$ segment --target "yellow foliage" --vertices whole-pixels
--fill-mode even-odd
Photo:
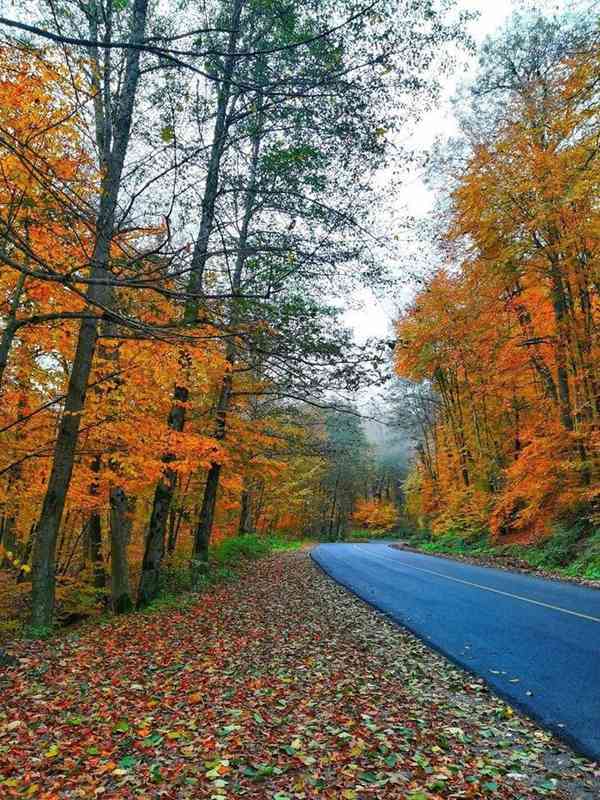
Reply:
[[[391,530],[396,524],[398,517],[398,511],[396,507],[392,502],[374,499],[362,499],[357,502],[352,517],[353,521],[362,527],[372,530]]]

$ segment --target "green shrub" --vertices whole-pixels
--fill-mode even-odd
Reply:
[[[256,536],[257,535],[245,535],[224,540],[213,548],[211,552],[211,560],[218,565],[224,565],[228,564],[233,565],[240,563],[244,559],[254,560],[268,555],[272,549],[269,539]]]
[[[255,535],[245,535],[226,539],[211,549],[210,560],[217,565],[230,565],[234,566],[244,560],[254,560],[268,555],[272,552],[298,549],[303,545],[302,541],[285,539],[278,537],[267,537]]]
[[[587,540],[585,545],[574,562],[570,565],[566,571],[567,574],[580,576],[593,580],[600,580],[600,530],[596,530]]]
[[[231,581],[237,579],[237,573],[231,567],[225,566],[213,566],[207,577],[209,583],[217,583]]]
[[[276,537],[271,537],[267,540],[269,541],[273,552],[296,550],[301,549],[306,543],[301,540],[293,540]]]
[[[490,542],[488,534],[481,534],[476,537],[470,536],[466,539],[456,531],[449,531],[443,534],[433,536],[427,541],[420,544],[421,549],[433,553],[437,552],[446,553],[482,555],[492,552],[494,549]]]
[[[364,541],[365,540],[387,540],[385,539],[394,540],[399,538],[397,533],[389,530],[377,529],[359,529],[350,531],[347,535],[347,538],[351,539]]]
[[[554,569],[568,566],[575,558],[578,551],[578,546],[585,535],[585,529],[583,524],[577,524],[569,529],[561,525],[557,525],[551,537],[529,551],[528,559],[532,565],[548,569]]]
[[[106,587],[97,588],[88,583],[81,582],[79,579],[63,577],[56,589],[56,599],[55,618],[58,623],[63,624],[98,615],[106,605],[110,590]]]
[[[144,613],[151,613],[164,611],[174,609],[184,609],[193,605],[196,600],[194,595],[182,595],[182,593],[175,594],[169,593],[164,593],[151,602],[144,610]]]
[[[25,638],[36,640],[48,639],[52,636],[56,629],[52,626],[39,626],[29,625],[24,628],[23,633]]]
[[[191,575],[188,563],[178,563],[168,562],[162,567],[160,578],[160,591],[166,595],[173,595],[182,593],[190,590],[191,586]]]
[[[204,586],[235,579],[236,575],[235,568],[245,560],[254,560],[267,555],[272,552],[300,548],[303,542],[287,540],[276,537],[260,537],[253,534],[228,539],[210,548],[209,558],[210,569],[203,579]],[[182,602],[179,596],[191,590],[191,577],[188,554],[180,552],[171,555],[162,568],[160,582],[160,597],[148,606],[150,611],[181,606]]]
[[[594,580],[600,579],[600,529],[590,533],[589,522],[585,518],[570,523],[556,524],[553,535],[537,544],[527,545],[510,544],[506,545],[494,545],[487,534],[466,538],[454,529],[443,534],[432,536],[419,530],[407,538],[409,542],[425,552],[478,556],[500,556],[517,558],[534,568],[551,571],[561,572],[568,576],[581,577]]]

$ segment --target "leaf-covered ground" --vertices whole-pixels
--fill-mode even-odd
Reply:
[[[370,798],[589,798],[600,797],[600,783],[593,767],[490,695],[481,683],[457,669],[331,581],[302,552],[277,555],[252,565],[238,582],[225,584],[184,609],[130,617],[41,644],[23,643],[12,649],[21,659],[19,668],[0,672],[0,798],[147,798],[241,798],[366,800]]]

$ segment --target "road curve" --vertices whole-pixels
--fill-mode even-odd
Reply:
[[[411,631],[459,665],[484,678],[491,688],[589,758],[600,761],[600,591],[573,585],[391,548],[385,543],[363,544],[323,544],[312,550],[312,557],[331,577]]]

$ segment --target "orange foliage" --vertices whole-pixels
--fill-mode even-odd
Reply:
[[[592,515],[597,515],[600,456],[597,433],[600,422],[600,362],[598,274],[600,215],[596,198],[600,190],[599,120],[590,76],[597,74],[599,56],[595,54],[567,61],[562,77],[546,96],[543,137],[539,125],[540,109],[532,98],[515,103],[506,122],[491,141],[476,148],[457,182],[447,240],[449,252],[458,244],[464,257],[459,265],[440,269],[398,322],[397,373],[404,378],[429,382],[435,395],[436,412],[424,436],[417,473],[408,486],[410,509],[436,531],[454,529],[469,535],[489,527],[498,540],[526,542],[548,534],[554,520],[584,503]]]
[[[374,499],[362,499],[357,502],[352,517],[353,521],[360,526],[372,530],[391,530],[396,524],[398,517],[398,512],[396,507],[392,502]]]
[[[215,437],[214,410],[225,372],[230,369],[223,342],[208,324],[197,324],[185,346],[186,384],[189,391],[184,430],[175,432],[168,424],[175,376],[181,373],[182,350],[171,341],[102,337],[96,353],[82,420],[77,457],[69,489],[57,556],[60,582],[89,579],[90,570],[86,526],[91,514],[98,514],[102,530],[101,559],[109,563],[110,492],[116,485],[134,499],[129,555],[133,590],[144,550],[144,539],[156,484],[168,469],[176,475],[177,488],[169,525],[180,550],[188,553],[208,470],[214,462],[222,466],[212,541],[239,533],[243,489],[251,496],[250,526],[260,533],[284,532],[297,535],[310,517],[323,461],[317,456],[295,456],[289,440],[302,441],[305,432],[283,415],[254,417],[247,398],[264,390],[264,384],[250,378],[242,363],[232,382],[240,394],[229,406],[225,439]],[[5,336],[8,347],[0,376],[0,568],[14,580],[19,572],[29,573],[29,549],[47,484],[53,445],[77,340],[78,318],[86,309],[83,286],[47,279],[72,273],[87,274],[95,234],[92,208],[99,194],[98,172],[86,147],[94,138],[77,100],[90,94],[73,73],[65,77],[54,63],[53,52],[0,48],[0,223],[10,242],[0,277],[0,337]],[[173,319],[173,300],[150,290],[137,287],[114,290],[119,312],[154,325]],[[138,239],[146,243],[163,232],[141,228],[116,235],[111,244],[111,259],[136,261],[137,277],[154,273],[157,263],[137,256]],[[165,281],[165,289],[178,289]]]

